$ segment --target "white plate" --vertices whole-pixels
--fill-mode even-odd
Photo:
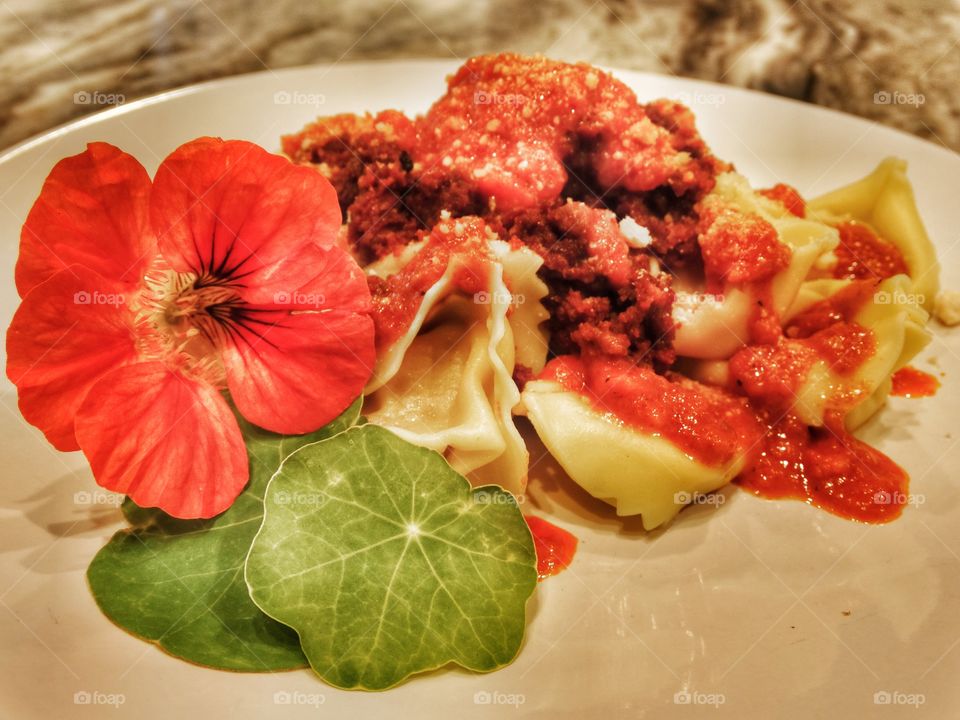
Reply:
[[[81,454],[56,454],[18,414],[14,388],[3,380],[0,442],[3,479],[0,483],[0,715],[15,717],[119,716],[111,705],[75,705],[74,693],[95,693],[94,702],[124,696],[119,714],[141,718],[220,717],[478,717],[783,717],[952,716],[960,705],[960,612],[960,507],[957,494],[960,427],[954,385],[960,370],[960,334],[935,327],[936,338],[917,366],[947,374],[938,396],[923,400],[894,399],[861,433],[910,471],[913,493],[924,502],[887,527],[851,523],[797,502],[770,502],[728,487],[723,505],[689,508],[665,531],[646,535],[635,521],[620,521],[605,507],[538,467],[531,491],[533,508],[580,536],[580,550],[571,569],[541,585],[532,603],[526,643],[514,665],[488,676],[443,670],[383,694],[348,693],[327,687],[308,671],[271,675],[239,675],[194,667],[124,633],[98,613],[83,576],[89,560],[120,524],[116,507],[75,502],[75,494],[96,488]],[[204,134],[249,139],[276,150],[280,133],[295,131],[316,115],[395,107],[420,112],[441,93],[450,62],[406,62],[299,69],[234,78],[162,95],[82,120],[17,147],[0,159],[0,320],[5,329],[18,302],[12,279],[20,226],[53,163],[96,139],[114,143],[140,158],[152,173],[162,157],[182,142]],[[707,142],[760,186],[788,180],[809,196],[854,179],[889,153],[907,158],[922,214],[941,254],[944,287],[960,288],[958,256],[960,157],[925,142],[855,118],[760,94],[672,78],[618,71],[642,98],[678,96],[691,101]]]

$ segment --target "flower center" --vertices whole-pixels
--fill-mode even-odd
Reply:
[[[130,308],[134,311],[137,347],[141,358],[161,361],[191,377],[224,388],[227,376],[218,350],[226,338],[231,317],[246,304],[230,282],[222,278],[174,271],[163,259],[157,259],[145,275],[143,287]]]

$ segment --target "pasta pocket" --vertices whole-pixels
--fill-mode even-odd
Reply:
[[[839,239],[836,229],[823,223],[798,217],[790,213],[780,204],[755,192],[744,176],[731,172],[718,176],[716,187],[705,203],[706,207],[714,206],[743,217],[756,219],[775,230],[777,241],[788,255],[782,268],[764,283],[725,281],[722,287],[709,291],[701,282],[693,283],[679,278],[676,286],[677,296],[673,316],[677,326],[674,346],[679,356],[704,359],[725,359],[751,340],[751,326],[759,303],[769,302],[775,316],[781,315],[792,303],[798,289],[820,257],[837,246]]]
[[[526,482],[528,453],[511,415],[521,396],[512,376],[519,357],[530,369],[542,370],[547,350],[546,334],[539,324],[546,317],[540,300],[547,291],[535,274],[542,260],[528,249],[511,249],[506,243],[490,241],[484,289],[472,294],[465,293],[455,280],[469,260],[454,254],[441,278],[426,291],[408,329],[381,354],[364,402],[364,412],[371,422],[388,428],[408,441],[441,452],[455,469],[477,485],[497,484],[514,493],[521,494]],[[390,270],[400,271],[402,262]],[[383,266],[371,270],[382,273]]]
[[[907,163],[898,158],[886,158],[866,177],[814,199],[807,206],[808,215],[833,225],[852,220],[862,223],[877,233],[880,237],[896,246],[906,263],[912,286],[910,290],[927,312],[931,312],[939,287],[939,265],[933,245],[926,231],[916,205],[913,190],[906,175]]]
[[[884,404],[891,388],[891,375],[911,361],[932,339],[926,327],[928,313],[913,299],[911,280],[902,274],[878,283],[867,301],[852,315],[851,320],[872,333],[874,349],[852,373],[844,376],[830,368],[824,360],[818,360],[811,368],[801,384],[793,410],[809,426],[824,426],[827,410],[838,408],[843,412],[846,429],[853,430],[864,422]],[[851,285],[850,281],[822,279],[805,283],[785,318],[788,322],[817,304],[826,302]]]
[[[713,491],[729,483],[743,467],[743,458],[720,467],[711,467],[692,458],[667,440],[634,430],[620,422],[613,416],[593,409],[587,400],[553,382],[539,380],[527,384],[523,392],[523,402],[528,416],[544,445],[574,482],[595,497],[615,507],[618,515],[641,515],[644,529],[651,530],[673,519],[696,495]]]

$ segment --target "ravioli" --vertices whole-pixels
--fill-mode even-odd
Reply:
[[[836,229],[820,222],[797,217],[786,211],[782,205],[756,193],[742,175],[731,172],[718,176],[717,184],[708,201],[732,206],[744,214],[759,216],[773,226],[780,242],[790,250],[790,262],[770,281],[770,293],[775,312],[780,315],[788,308],[801,284],[822,255],[836,247],[839,237]],[[674,319],[678,324],[674,345],[678,356],[702,359],[726,359],[749,341],[751,317],[758,299],[756,289],[745,284],[729,283],[718,293],[709,293],[703,285],[685,284],[681,279],[677,284],[678,301],[674,307]]]
[[[897,247],[906,262],[912,283],[912,292],[926,311],[930,313],[939,290],[939,265],[933,245],[925,229],[916,204],[912,188],[906,175],[907,163],[899,158],[886,158],[866,177],[811,200],[807,205],[808,215],[832,224],[852,219],[866,224],[880,236]]]
[[[581,394],[565,389],[557,382],[540,380],[528,383],[523,391],[523,408],[545,446],[572,479],[593,496],[614,506],[618,515],[641,515],[644,529],[651,530],[669,521],[696,496],[714,491],[728,483],[743,469],[746,454],[738,454],[734,459],[719,466],[711,466],[697,460],[664,438],[642,432],[595,408]]]
[[[518,360],[535,372],[543,368],[547,352],[547,337],[541,323],[547,314],[540,302],[547,289],[535,274],[543,260],[527,248],[511,249],[505,242],[489,242],[490,260],[486,289],[472,296],[463,294],[454,279],[464,260],[454,254],[441,278],[426,293],[409,329],[381,354],[365,399],[364,412],[371,422],[387,427],[405,439],[444,454],[451,466],[476,485],[496,484],[518,495],[525,487],[529,454],[511,416],[521,396],[512,376]],[[391,258],[389,271],[397,272],[403,264]],[[371,271],[385,272],[382,264]],[[407,252],[409,262],[416,250]]]
[[[838,398],[854,398],[845,410],[845,425],[849,431],[858,427],[883,405],[890,391],[892,374],[910,362],[932,339],[926,327],[928,313],[913,298],[910,292],[912,285],[910,278],[900,274],[879,283],[872,297],[852,318],[855,322],[871,331],[876,343],[875,350],[853,374],[843,377],[830,370],[823,361],[817,363],[802,382],[794,412],[810,426],[824,426],[826,409]],[[812,305],[834,295],[850,281],[823,279],[805,282],[786,317],[786,322]]]

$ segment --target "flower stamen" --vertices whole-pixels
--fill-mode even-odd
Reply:
[[[234,317],[246,304],[228,278],[218,277],[208,273],[201,276],[188,272],[176,272],[163,258],[157,258],[145,274],[143,288],[132,304],[137,345],[141,358],[161,361],[187,375],[221,387],[225,386],[226,374],[218,351],[221,344],[232,331],[230,325]]]

